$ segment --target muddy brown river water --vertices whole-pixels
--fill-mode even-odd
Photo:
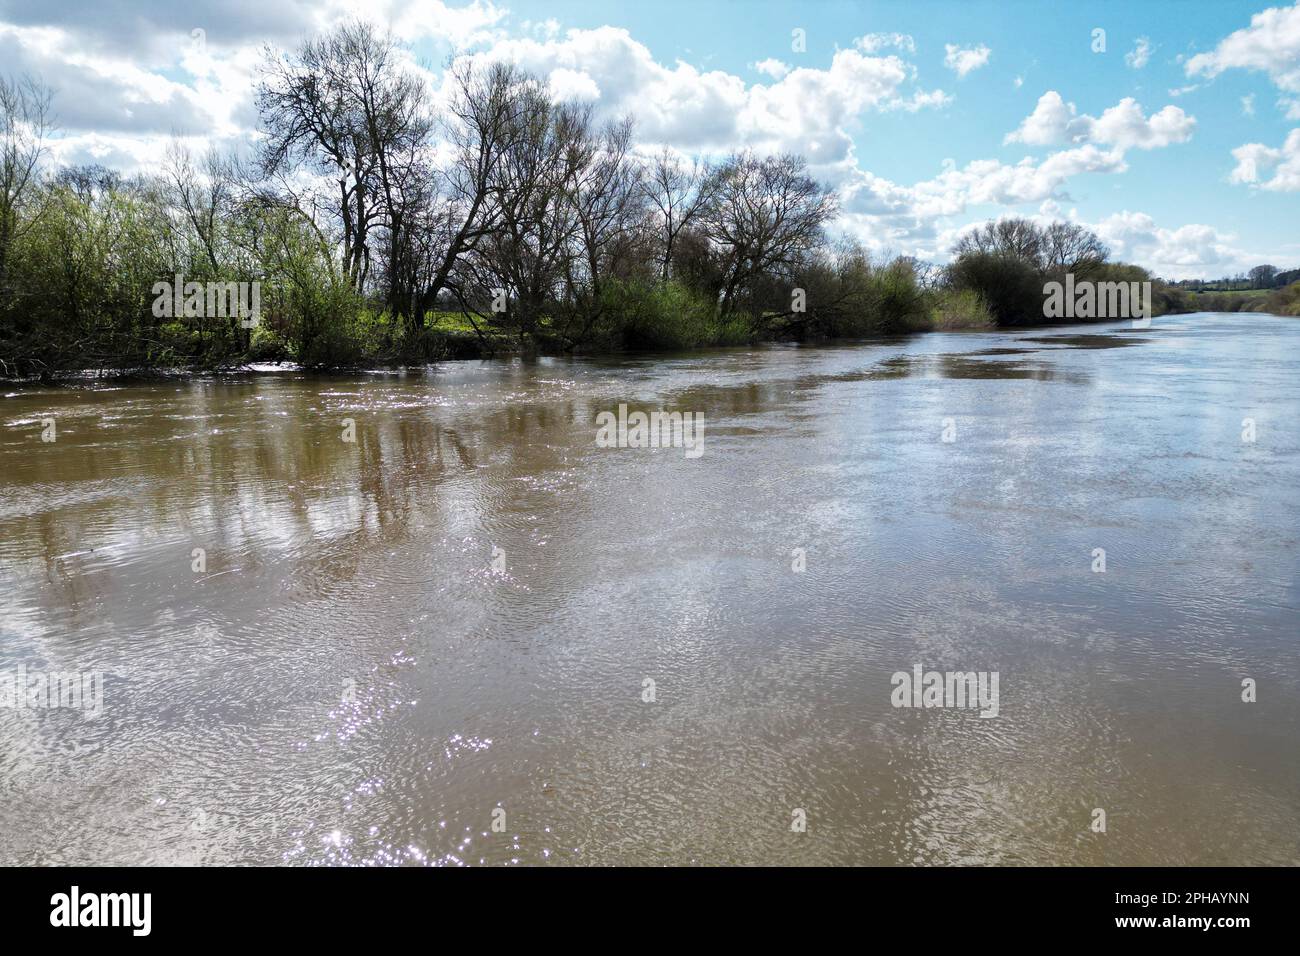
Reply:
[[[1208,314],[1156,319],[1149,330],[1113,326],[920,336],[898,341],[819,347],[778,346],[648,358],[501,360],[323,378],[289,372],[71,389],[8,389],[0,404],[0,676],[99,675],[77,709],[13,692],[0,710],[0,863],[489,864],[1298,864],[1300,847],[1300,319]],[[597,445],[596,417],[618,407],[703,413],[703,452]],[[966,707],[893,707],[891,674],[923,670],[997,673],[997,717]]]

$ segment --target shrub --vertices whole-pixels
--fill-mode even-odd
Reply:
[[[928,317],[925,297],[918,284],[912,261],[899,257],[886,265],[872,271],[868,284],[868,309],[875,319],[876,331],[887,334],[914,330],[924,326]]]
[[[1269,294],[1259,308],[1277,315],[1290,316],[1300,316],[1300,281],[1296,281]]]
[[[948,274],[950,285],[954,290],[974,292],[981,298],[998,325],[1009,326],[1039,323],[1043,321],[1043,292],[1044,278],[1034,266],[1021,259],[1005,253],[975,251],[962,253],[949,267]]]
[[[980,293],[972,289],[944,289],[936,294],[936,301],[931,313],[931,321],[933,328],[941,330],[972,329],[989,329],[995,327],[996,323]]]
[[[749,335],[740,319],[725,323],[719,320],[716,303],[674,281],[656,283],[634,280],[609,282],[603,291],[601,317],[585,345],[592,348],[657,349],[682,349],[744,341]]]

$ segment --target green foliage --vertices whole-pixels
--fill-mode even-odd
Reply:
[[[1276,290],[1266,297],[1259,310],[1283,316],[1300,316],[1300,281],[1295,281],[1284,287]]]
[[[918,284],[914,266],[909,259],[898,258],[883,267],[872,271],[868,280],[868,312],[874,315],[879,325],[879,331],[889,333],[914,330],[925,326],[928,314],[926,299]]]
[[[953,290],[977,293],[999,326],[1008,326],[1035,324],[1043,322],[1043,289],[1045,277],[1033,264],[1008,253],[975,251],[961,254],[949,267],[948,278]]]
[[[1153,278],[1147,270],[1129,263],[1107,261],[1108,252],[1095,236],[1077,226],[1054,223],[1044,228],[1026,220],[1008,220],[990,224],[961,241],[956,248],[956,258],[948,268],[945,309],[935,314],[935,324],[961,320],[949,318],[948,308],[958,307],[952,293],[974,293],[998,326],[1024,326],[1044,323],[1045,286],[1051,281],[1064,284],[1071,273],[1076,282],[1107,283],[1151,283],[1152,315],[1222,307],[1233,311],[1243,306],[1239,300],[1201,302],[1192,294]],[[977,321],[980,310],[971,299],[960,310],[971,309]]]
[[[591,347],[595,349],[667,350],[742,343],[749,338],[748,328],[740,317],[725,321],[720,317],[717,305],[678,282],[622,281],[615,280],[607,284],[602,293],[601,314],[591,335]]]
[[[938,330],[981,329],[992,329],[996,323],[981,294],[973,289],[957,289],[948,288],[937,291],[931,315],[931,326]]]

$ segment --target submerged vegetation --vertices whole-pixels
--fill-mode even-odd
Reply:
[[[436,94],[405,66],[392,39],[359,22],[340,27],[289,55],[267,51],[258,97],[263,134],[253,155],[196,157],[174,144],[157,174],[128,177],[98,166],[49,170],[43,160],[53,126],[50,92],[33,80],[0,79],[0,376],[49,378],[68,371],[239,366],[252,361],[293,361],[307,367],[339,367],[364,362],[415,362],[507,352],[662,349],[1042,323],[1044,283],[1067,273],[1095,281],[1149,281],[1145,269],[1113,261],[1097,236],[1075,224],[1001,219],[963,237],[945,269],[904,257],[872,258],[858,242],[826,236],[837,211],[833,194],[809,174],[802,157],[737,153],[713,162],[636,149],[631,122],[596,123],[590,106],[553,101],[543,83],[514,66],[462,58],[449,67],[447,91]],[[178,278],[195,283],[259,283],[260,309],[256,322],[154,309],[156,285]],[[1300,285],[1258,292],[1203,293],[1155,281],[1154,313],[1257,307],[1287,315],[1300,312]]]

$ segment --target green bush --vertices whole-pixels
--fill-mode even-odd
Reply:
[[[636,350],[657,350],[682,349],[724,344],[738,344],[749,339],[749,334],[744,322],[737,318],[724,323],[719,319],[717,306],[705,297],[676,282],[614,281],[606,285],[601,298],[602,313],[587,346],[594,349],[618,348]]]
[[[867,304],[879,332],[888,333],[910,331],[925,326],[928,311],[924,295],[918,284],[914,268],[909,259],[897,258],[884,267],[873,270],[869,278]]]
[[[933,328],[940,330],[975,329],[989,329],[995,327],[996,323],[980,293],[972,289],[944,289],[936,293],[934,305],[931,312],[931,323]]]
[[[1043,297],[1044,276],[1030,263],[1009,254],[988,252],[967,252],[959,255],[948,269],[950,285],[956,290],[977,293],[986,305],[989,312],[1000,326],[1028,325],[1043,322]]]
[[[1288,316],[1300,316],[1300,280],[1270,293],[1259,308],[1277,315]]]

